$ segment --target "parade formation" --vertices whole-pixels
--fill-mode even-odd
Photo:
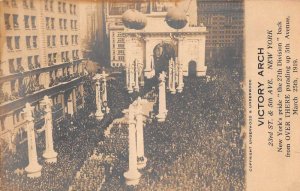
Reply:
[[[98,65],[94,71],[87,71],[87,67],[81,69],[79,73],[68,81],[77,80],[80,85],[72,90],[62,82],[64,90],[40,97],[41,101],[37,104],[27,99],[22,110],[22,116],[25,121],[20,131],[26,140],[17,145],[16,153],[4,152],[0,162],[4,167],[0,174],[0,190],[14,191],[25,190],[35,191],[50,190],[60,191],[128,190],[231,190],[244,190],[244,135],[242,130],[244,121],[243,110],[243,90],[241,85],[242,73],[237,66],[232,65],[233,57],[228,60],[212,60],[209,67],[205,62],[205,43],[206,27],[192,25],[187,10],[176,6],[163,13],[150,16],[140,11],[131,8],[125,11],[120,18],[125,28],[122,34],[124,42],[124,65],[119,69]],[[70,67],[66,69],[68,76]]]

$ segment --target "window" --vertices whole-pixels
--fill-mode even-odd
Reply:
[[[77,29],[77,20],[74,20],[74,29]]]
[[[79,50],[76,50],[76,58],[79,59]]]
[[[67,3],[63,2],[63,12],[66,13],[66,4]]]
[[[11,92],[15,92],[16,91],[15,86],[15,84],[16,80],[12,80],[11,83]]]
[[[11,73],[15,73],[14,59],[9,59],[8,63],[9,61],[9,72]]]
[[[32,29],[36,29],[36,16],[31,16],[31,23]]]
[[[45,0],[45,10],[48,11],[48,0]]]
[[[46,29],[50,29],[50,18],[48,17],[46,17]]]
[[[56,63],[57,59],[57,53],[53,53],[53,62]]]
[[[40,82],[39,83],[40,79],[39,81],[40,74],[36,74],[35,77],[35,82],[38,86]]]
[[[29,70],[33,70],[34,68],[34,66],[32,62],[32,56],[28,56],[27,61],[28,59],[28,68]]]
[[[75,35],[75,44],[78,44],[78,35]]]
[[[49,34],[47,37],[47,47],[51,47],[51,36]]]
[[[54,34],[52,37],[52,46],[55,47],[56,45],[56,36]]]
[[[64,19],[64,28],[66,31],[67,27],[67,19]]]
[[[72,45],[74,45],[74,35],[71,36]]]
[[[36,48],[37,48],[37,36],[33,36],[33,47]]]
[[[70,5],[70,14],[74,13],[73,12],[73,8],[71,3]]]
[[[30,44],[31,36],[26,36],[26,45],[29,50],[31,47],[31,42]]]
[[[61,2],[58,2],[58,12],[61,12]]]
[[[119,60],[123,61],[124,60],[124,56],[119,56],[119,58],[118,56]]]
[[[60,35],[60,45],[63,46],[63,35]]]
[[[13,23],[14,29],[18,29],[19,28],[18,19],[18,15],[13,15]]]
[[[9,4],[8,0],[5,0],[3,1],[6,6],[10,5]]]
[[[55,29],[54,28],[55,19],[53,18],[51,18],[51,29]]]
[[[52,58],[52,54],[48,54],[48,64],[49,66],[53,65]]]
[[[20,49],[20,36],[15,36],[15,49]]]
[[[5,26],[7,30],[10,30],[11,29],[10,20],[10,14],[4,14],[5,22]]]
[[[65,62],[65,53],[63,52],[61,52],[61,61],[64,62]]]
[[[65,54],[66,54],[66,61],[69,61],[69,52],[67,50]]]
[[[65,35],[65,45],[68,45],[68,37],[69,36]]]
[[[16,59],[17,63],[17,72],[24,72],[24,68],[23,67],[21,64],[22,58],[18,58]]]
[[[53,1],[51,0],[50,3],[50,11],[53,12]]]
[[[73,14],[76,15],[76,5],[73,5]]]
[[[37,55],[35,55],[34,58],[35,68],[40,68],[39,56]]]
[[[29,29],[29,17],[30,16],[26,15],[24,16],[25,28],[25,29]]]
[[[13,37],[10,36],[6,37],[6,42],[7,40],[6,44],[7,42],[7,47],[9,50],[13,50],[12,43],[12,38]]]
[[[12,0],[12,7],[17,7],[17,5],[16,0]]]
[[[29,8],[27,1],[28,0],[23,0],[23,7],[27,9]]]
[[[33,0],[30,0],[30,8],[33,9],[34,9],[34,4]]]
[[[4,119],[2,117],[1,122],[1,130],[4,131],[5,129]],[[2,85],[1,88],[2,90]]]
[[[73,20],[70,20],[70,24],[72,30],[73,28]]]
[[[62,21],[63,23],[62,19],[59,19],[59,25],[60,29],[64,28],[62,26]]]

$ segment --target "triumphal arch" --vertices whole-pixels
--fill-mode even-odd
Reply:
[[[147,26],[141,30],[125,28],[124,32],[125,44],[125,65],[127,69],[133,64],[138,63],[143,72],[144,78],[151,78],[156,75],[156,69],[159,65],[168,64],[168,62],[159,62],[158,59],[162,54],[169,59],[171,58],[182,65],[183,75],[187,76],[193,72],[196,76],[205,76],[207,68],[205,64],[205,37],[207,32],[205,27],[203,25],[199,26],[195,26],[188,23],[183,29],[177,29],[171,28],[165,21],[165,13],[159,13],[153,14],[147,15]]]

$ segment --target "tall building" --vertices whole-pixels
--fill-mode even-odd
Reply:
[[[125,53],[124,26],[122,22],[122,15],[126,10],[131,9],[135,9],[145,14],[147,18],[152,20],[159,17],[163,19],[167,12],[169,8],[176,5],[184,9],[188,17],[190,26],[197,26],[197,7],[196,0],[178,0],[178,1],[146,0],[136,1],[130,0],[123,3],[111,1],[106,2],[104,10],[105,14],[105,30],[108,40],[109,38],[110,54],[110,63],[112,67],[120,67],[125,65]]]
[[[95,61],[99,64],[103,64],[103,60],[104,55],[105,55],[103,51],[104,45],[104,23],[103,25],[104,19],[103,5],[104,3],[100,0],[97,1],[93,0],[85,0],[87,1],[82,1],[81,0],[79,10],[80,8],[80,23],[81,29],[80,27],[81,42],[83,50],[85,57],[89,57],[91,59]]]
[[[199,23],[203,23],[207,28],[208,32],[206,42],[206,46],[208,49],[218,47],[235,47],[240,44],[243,38],[244,19],[243,0],[198,0],[198,19]]]
[[[44,131],[39,124],[43,117],[42,107],[40,102],[46,94],[51,97],[53,102],[53,111],[54,119],[58,120],[65,115],[71,115],[83,106],[83,89],[82,82],[84,63],[81,55],[78,5],[78,1],[74,0],[5,0],[0,3],[0,27],[1,33],[0,40],[1,46],[0,59],[0,135],[9,145],[12,149],[17,141],[22,141],[26,136],[22,137],[24,130],[24,118],[22,114],[22,110],[27,102],[34,106],[34,114],[37,129],[41,128],[39,132]]]

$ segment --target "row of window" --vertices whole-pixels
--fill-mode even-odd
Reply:
[[[122,67],[124,65],[121,63],[112,63],[112,67]]]
[[[5,26],[6,30],[11,30],[12,28],[17,29],[19,29],[20,26],[19,25],[18,18],[19,20],[19,15],[15,14],[4,14]],[[24,25],[25,29],[35,29],[37,28],[36,23],[36,16],[34,16],[24,15]],[[12,24],[11,21],[11,17],[12,19]]]
[[[20,57],[15,59],[10,59],[8,60],[9,66],[9,72],[11,73],[15,73],[24,72],[25,70],[22,64],[22,58]],[[31,70],[35,69],[40,68],[40,66],[39,55],[32,55],[34,56],[29,56],[27,57],[27,61],[28,69]]]
[[[48,35],[47,38],[47,47],[56,47],[56,35]],[[60,44],[61,46],[65,46],[69,45],[68,36],[69,35],[60,35]],[[78,35],[71,35],[71,39],[72,45],[78,45]]]
[[[6,30],[11,30],[12,28],[17,29],[21,28],[20,27],[18,20],[19,20],[19,15],[15,14],[4,14],[5,26]],[[24,28],[27,29],[35,29],[37,28],[36,23],[36,16],[34,16],[24,15]],[[46,29],[50,29],[54,30],[55,28],[55,18],[47,17],[45,18],[46,22]],[[59,27],[62,31],[62,29],[66,30],[67,28],[67,19],[59,19]],[[77,30],[77,20],[70,20],[70,26],[72,30]],[[12,23],[11,21],[12,18]]]
[[[20,50],[21,46],[20,48],[20,36],[16,36],[12,37],[13,36],[7,36],[6,38],[6,42],[8,50],[12,50],[11,51],[15,49],[16,50]],[[26,41],[26,47],[29,49],[35,48],[34,49],[38,47],[37,44],[37,36],[27,36],[25,37]],[[13,45],[14,43],[14,47]]]
[[[48,17],[44,18],[46,19],[46,29],[50,29],[54,30],[55,28],[55,18]],[[59,21],[59,28],[62,30],[67,30],[67,19],[64,19],[60,18]],[[77,30],[77,20],[70,20],[70,26],[72,30]]]
[[[124,61],[125,59],[125,57],[123,56],[119,56],[117,57],[119,61]],[[114,54],[113,56],[113,60],[116,60],[116,56]]]
[[[49,53],[48,56],[48,65],[52,65],[56,63],[57,63],[58,55],[58,53]],[[60,59],[61,57],[61,62],[69,62],[71,61],[69,57],[69,51],[62,51],[60,57],[61,55]],[[79,50],[72,50],[72,59],[74,60],[79,59]]]
[[[34,0],[28,0],[30,1],[26,0],[22,0],[22,5],[24,9],[35,9]],[[18,7],[17,0],[11,0],[11,6],[16,8]],[[9,4],[9,0],[3,0],[4,4],[4,5],[9,6],[10,2]]]
[[[59,2],[61,1],[57,2],[57,9],[59,13],[67,13],[67,3],[65,2]],[[45,10],[47,11],[54,12],[54,1],[52,0],[45,0]],[[72,4],[69,4],[69,13],[72,15],[76,15],[77,9],[76,5]]]
[[[8,60],[9,67],[9,71],[11,74],[16,73],[24,72],[25,70],[24,65],[25,61],[23,61],[22,57],[18,57],[20,58],[13,58]],[[27,62],[27,68],[30,70],[36,69],[41,67],[39,57],[39,55],[35,55],[31,56],[28,56],[26,60]],[[51,53],[49,54],[48,55],[48,65],[52,65],[55,63],[57,63],[57,53]],[[69,51],[64,51],[62,52],[61,53],[61,62],[67,62],[71,61],[69,58]],[[72,50],[72,59],[75,60],[79,59],[79,50]]]

